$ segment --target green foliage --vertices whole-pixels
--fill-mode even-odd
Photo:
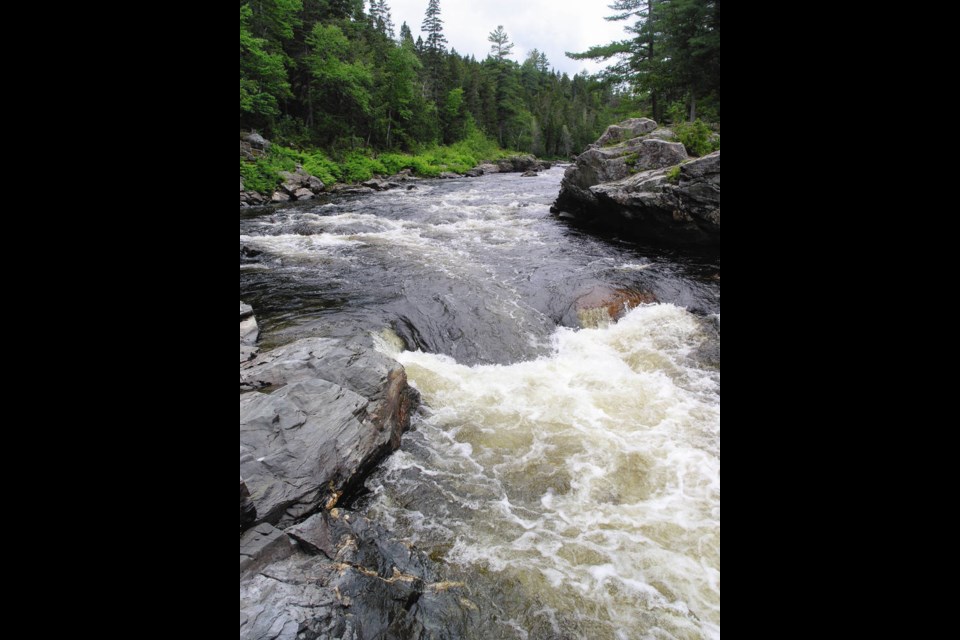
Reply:
[[[681,171],[681,167],[682,166],[678,165],[668,170],[666,174],[666,180],[674,184],[679,183]]]
[[[502,150],[479,130],[469,117],[464,127],[467,131],[465,139],[449,146],[431,146],[415,154],[387,153],[378,155],[373,149],[357,149],[343,153],[335,161],[321,151],[299,151],[277,144],[272,145],[269,152],[255,161],[240,160],[240,173],[246,188],[267,194],[273,192],[282,182],[280,171],[294,172],[299,164],[306,172],[319,178],[327,185],[338,183],[356,183],[368,180],[377,175],[389,176],[408,168],[421,177],[436,177],[441,173],[447,171],[462,173],[485,161],[491,161],[516,153]]]
[[[351,158],[353,153],[365,157],[406,152],[423,176],[464,167],[469,159],[490,159],[495,150],[475,151],[495,139],[497,145],[546,156],[568,156],[594,141],[606,126],[622,118],[621,113],[636,112],[637,97],[618,93],[610,81],[580,73],[572,77],[552,71],[545,55],[534,49],[520,65],[510,59],[510,40],[501,28],[495,34],[496,52],[483,61],[448,50],[438,0],[429,0],[424,25],[426,42],[416,45],[409,26],[401,27],[399,41],[392,38],[389,0],[240,0],[240,129],[255,128],[281,146],[298,149],[321,148],[328,152],[328,160],[314,160],[318,170],[335,177],[360,176],[378,170],[375,166]],[[269,166],[253,177],[268,183]],[[438,143],[460,151],[436,151]]]
[[[666,115],[667,121],[675,125],[677,125],[685,122],[687,118],[687,110],[685,104],[681,101],[673,101],[666,109]]]
[[[673,129],[678,139],[685,147],[688,153],[695,156],[703,156],[720,148],[720,140],[702,120],[698,119],[691,123],[681,122],[673,125]]]
[[[635,95],[648,99],[654,119],[662,119],[665,104],[679,99],[685,106],[686,118],[695,119],[699,100],[711,100],[718,120],[719,115],[720,87],[720,0],[616,0],[609,6],[618,13],[607,19],[618,21],[630,21],[627,32],[634,34],[633,38],[591,48],[586,52],[568,55],[576,59],[613,60],[606,73],[610,80],[631,85]]]

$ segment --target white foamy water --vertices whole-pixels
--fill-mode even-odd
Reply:
[[[456,572],[470,587],[469,595],[484,616],[475,637],[622,639],[645,638],[720,638],[720,371],[701,367],[692,356],[707,337],[697,319],[682,308],[665,304],[639,307],[613,325],[597,329],[557,329],[550,356],[510,365],[465,366],[446,356],[416,352],[394,353],[424,397],[426,416],[372,484],[376,497],[370,508]]]

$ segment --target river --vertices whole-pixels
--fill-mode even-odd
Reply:
[[[567,639],[720,638],[720,256],[682,254],[586,235],[549,215],[564,170],[560,166],[530,179],[511,174],[457,180],[416,182],[415,187],[241,215],[240,298],[255,307],[265,348],[310,335],[341,336],[369,332],[406,367],[411,383],[422,392],[424,405],[402,445],[366,483],[370,493],[356,506],[441,562],[448,581],[465,583],[464,607],[471,612],[472,638]],[[607,289],[651,293],[660,304],[640,305],[614,324],[578,310],[577,300]]]

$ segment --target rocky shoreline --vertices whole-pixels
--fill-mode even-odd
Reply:
[[[281,172],[282,184],[269,196],[245,188],[242,177],[240,181],[240,208],[309,200],[325,194],[339,194],[356,195],[401,188],[416,189],[415,181],[423,179],[415,176],[410,168],[390,176],[376,176],[362,183],[325,185],[319,178],[311,175],[298,166],[294,172]],[[455,179],[501,173],[520,173],[527,177],[535,177],[538,172],[552,168],[551,163],[527,154],[508,157],[492,162],[482,163],[464,173],[444,172],[439,175],[438,179]],[[269,151],[270,143],[257,133],[247,134],[241,133],[240,154],[243,159],[253,160]]]
[[[444,582],[434,564],[424,554],[348,508],[352,499],[362,491],[363,482],[379,461],[397,449],[420,397],[408,384],[403,366],[375,351],[372,338],[348,340],[308,338],[261,354],[256,347],[258,329],[252,309],[241,301],[240,434],[240,638],[250,640],[316,638],[433,637],[433,632],[452,633],[468,624],[471,610],[461,585]]]
[[[566,170],[559,196],[552,210],[561,217],[584,226],[608,229],[634,239],[670,245],[720,247],[720,150],[692,160],[683,145],[675,141],[673,132],[646,118],[635,118],[609,127],[603,135],[577,158],[576,164]]]

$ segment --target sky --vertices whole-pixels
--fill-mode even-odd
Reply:
[[[489,33],[502,24],[515,46],[511,58],[521,63],[530,51],[535,48],[545,53],[552,67],[572,75],[584,70],[594,73],[603,68],[603,64],[587,60],[581,61],[572,60],[563,55],[566,51],[581,52],[592,46],[626,38],[623,28],[627,22],[609,22],[603,19],[614,12],[608,7],[612,0],[440,0],[441,16],[448,45],[462,55],[473,54],[480,61],[490,52]],[[420,30],[428,0],[387,0],[397,31],[405,20],[410,27],[415,41],[418,36],[426,37]]]

